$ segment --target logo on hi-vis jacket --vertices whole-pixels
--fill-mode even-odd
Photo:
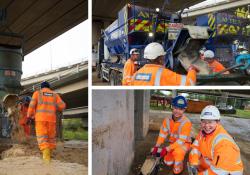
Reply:
[[[140,73],[139,73],[135,76],[135,80],[140,81],[150,81],[151,79],[152,74]]]
[[[43,95],[46,96],[53,96],[53,93],[44,92]]]

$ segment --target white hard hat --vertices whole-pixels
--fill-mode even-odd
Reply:
[[[204,58],[214,58],[214,56],[215,56],[213,51],[209,50],[206,50],[204,53]]]
[[[217,107],[212,105],[209,105],[205,107],[202,111],[200,117],[200,119],[213,120],[220,120],[220,113]]]
[[[139,55],[140,54],[138,49],[134,48],[130,50],[130,55],[135,54]]]
[[[153,60],[160,56],[162,56],[166,54],[162,45],[156,42],[153,42],[149,44],[145,47],[144,52],[144,58],[151,60]]]

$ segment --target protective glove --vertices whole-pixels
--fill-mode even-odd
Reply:
[[[34,119],[29,117],[28,119],[27,117],[27,121],[26,124],[29,125],[34,124]]]
[[[154,156],[157,154],[158,148],[156,145],[153,149],[154,150],[150,153]]]
[[[161,152],[160,155],[161,158],[165,156],[167,153],[167,148],[165,147],[163,147]]]

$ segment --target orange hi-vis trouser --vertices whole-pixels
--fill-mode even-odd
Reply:
[[[168,69],[167,69],[160,65],[152,64],[146,64],[134,74],[133,78],[131,82],[131,85],[136,86],[186,86],[195,85],[196,83],[196,71],[192,70],[189,71],[187,75],[184,75],[178,74]]]
[[[183,171],[183,164],[184,158],[186,154],[190,147],[190,143],[186,143],[182,146],[178,146],[174,149],[169,152],[168,152],[166,156],[164,156],[164,163],[169,166],[175,165],[173,167],[173,172],[177,174]]]
[[[177,174],[182,172],[183,168],[183,162],[185,155],[189,149],[191,144],[191,140],[190,135],[192,125],[189,119],[185,116],[183,116],[180,120],[176,121],[175,121],[171,118],[165,118],[161,127],[158,139],[157,140],[157,145],[160,145],[164,142],[168,135],[170,135],[168,139],[170,143],[170,147],[169,145],[170,150],[164,158],[164,163],[169,166],[174,165],[173,168],[173,172]]]
[[[40,150],[44,150],[45,148],[54,149],[56,146],[56,124],[55,122],[37,121],[36,122],[36,134],[38,143]]]
[[[131,81],[134,73],[135,73],[137,69],[137,65],[136,67],[134,63],[131,59],[128,59],[124,66],[123,72],[123,76],[122,85],[125,86],[131,85]]]
[[[196,138],[192,145],[192,149],[189,155],[189,161],[191,166],[197,166],[198,168],[199,175],[214,175],[219,174],[219,175],[223,174],[228,175],[228,174],[233,175],[243,175],[243,164],[241,160],[240,152],[239,148],[233,139],[222,126],[218,124],[215,130],[210,134],[205,134],[201,131]]]

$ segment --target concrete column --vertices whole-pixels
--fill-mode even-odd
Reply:
[[[97,51],[98,42],[101,36],[101,29],[103,29],[103,22],[99,22],[95,21],[92,23],[92,48]]]
[[[92,97],[92,123],[93,127],[92,132],[92,165],[93,175],[128,175],[134,156],[134,90],[93,90]]]
[[[142,139],[147,135],[149,127],[149,117],[150,99],[150,91],[148,90],[135,90],[135,96],[134,94],[135,104],[135,120],[134,124],[135,128],[135,139],[138,140]]]

